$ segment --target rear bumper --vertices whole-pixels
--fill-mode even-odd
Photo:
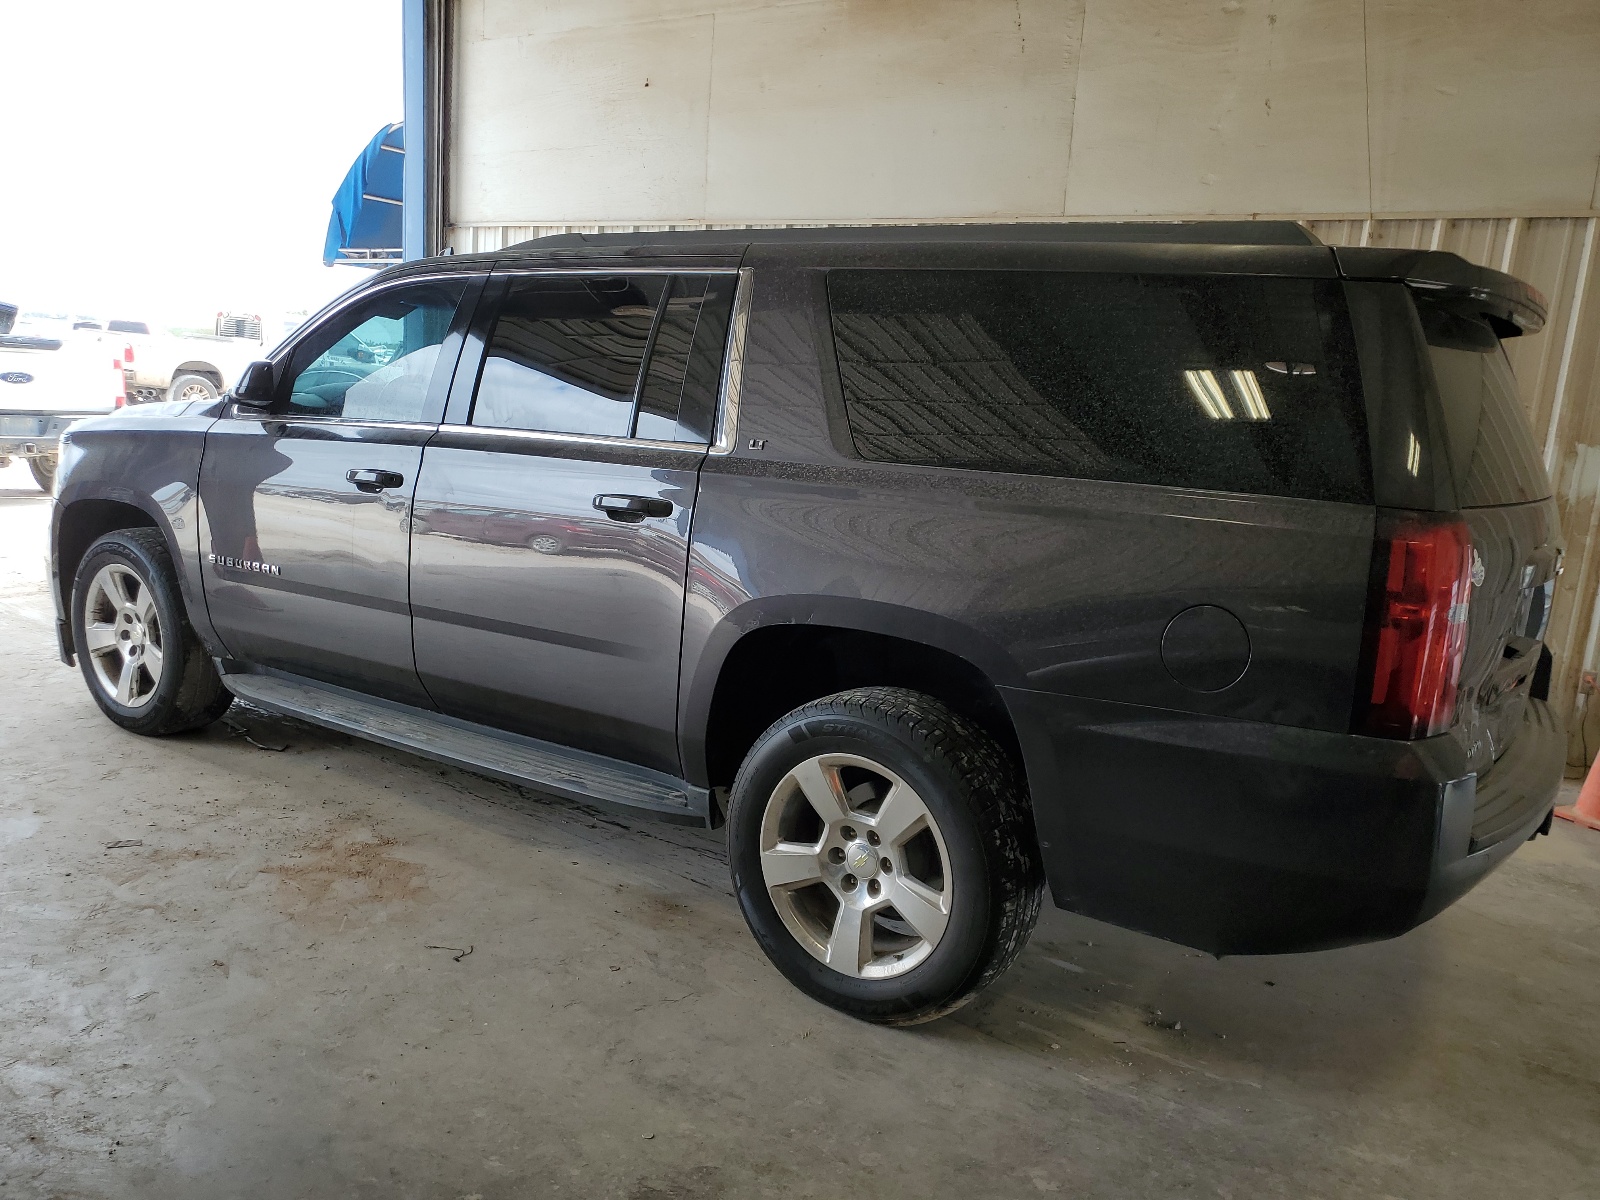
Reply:
[[[1565,763],[1565,739],[1549,706],[1530,700],[1523,730],[1486,779],[1482,795],[1456,741],[1445,736],[1409,743],[1201,716],[1004,688],[1022,743],[1047,874],[1058,906],[1220,954],[1291,952],[1379,939],[1404,932],[1452,903],[1538,829],[1552,805]],[[1479,818],[1488,804],[1501,813],[1490,823]]]
[[[88,416],[104,414],[88,413],[10,412],[0,411],[0,457],[25,457],[55,453],[62,433],[74,422]]]

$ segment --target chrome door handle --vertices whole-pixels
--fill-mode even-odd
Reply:
[[[670,501],[653,497],[622,495],[596,495],[592,505],[612,519],[626,523],[636,523],[647,517],[670,517],[674,507]]]
[[[392,471],[377,469],[350,469],[345,478],[363,492],[373,493],[402,486],[404,482],[403,475]]]

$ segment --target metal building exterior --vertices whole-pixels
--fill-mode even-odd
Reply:
[[[407,127],[426,128],[426,153],[408,157],[409,226],[410,250],[486,251],[549,232],[926,221],[1285,217],[1305,221],[1325,242],[1442,248],[1523,277],[1550,298],[1545,332],[1510,347],[1527,407],[1557,488],[1569,552],[1549,637],[1558,665],[1551,698],[1571,717],[1585,672],[1600,665],[1600,273],[1595,264],[1600,204],[1600,5],[1591,0],[1027,0],[1004,4],[938,0],[407,0]],[[1600,751],[1600,714],[1574,722],[1573,761]]]

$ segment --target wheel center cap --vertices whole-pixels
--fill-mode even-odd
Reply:
[[[845,863],[849,870],[859,878],[870,878],[878,874],[878,856],[875,849],[863,841],[856,841],[847,847],[845,853]]]

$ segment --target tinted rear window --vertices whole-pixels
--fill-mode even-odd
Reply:
[[[869,460],[1155,484],[1354,502],[1370,501],[1370,473],[1362,406],[1343,295],[1331,281],[1235,276],[1183,276],[1007,271],[840,270],[828,275],[832,324],[849,427],[858,452]]]
[[[1450,458],[1459,506],[1466,508],[1522,503],[1546,498],[1553,492],[1542,459],[1517,395],[1515,380],[1498,337],[1483,321],[1454,313],[1422,299],[1418,308],[1443,409]]]

